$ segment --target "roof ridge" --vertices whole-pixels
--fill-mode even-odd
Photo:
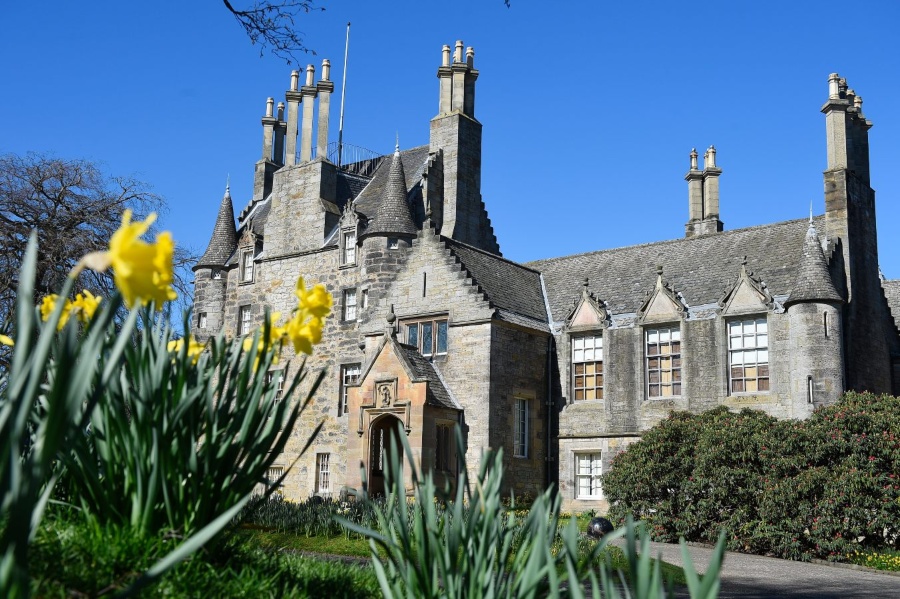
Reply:
[[[808,217],[772,223],[762,224],[719,232],[714,234],[697,237],[687,237],[675,239],[663,240],[590,251],[528,261],[526,264],[533,264],[542,262],[586,256],[590,256],[610,252],[615,252],[627,249],[642,248],[654,246],[687,242],[694,242],[707,239],[712,239],[753,230],[808,222]],[[822,219],[825,215],[814,216],[814,220]],[[533,268],[529,266],[525,268]]]

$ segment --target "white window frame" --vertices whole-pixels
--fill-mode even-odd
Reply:
[[[353,288],[343,290],[343,321],[355,321],[357,318],[357,290]]]
[[[575,336],[571,337],[571,374],[572,398],[577,401],[604,400],[604,382],[603,335],[591,335]],[[578,365],[583,365],[583,371],[579,373]]]
[[[268,372],[266,376],[266,384],[275,384],[275,393],[274,398],[276,402],[281,400],[283,396],[284,380],[284,371],[280,369],[278,370],[273,370]]]
[[[680,398],[683,394],[683,350],[680,326],[663,326],[645,329],[644,340],[644,352],[645,394],[648,399],[657,399]],[[678,342],[678,352],[672,352],[672,346],[674,342]],[[658,381],[650,381],[654,372],[658,375]],[[652,389],[654,385],[658,387],[658,393],[653,396]],[[657,360],[655,368],[651,368],[652,360]],[[669,360],[669,367],[663,367],[664,362]],[[667,387],[670,390],[668,394],[664,393]],[[674,392],[677,385],[678,393]]]
[[[529,440],[530,430],[530,400],[521,398],[514,398],[514,442],[513,453],[514,457],[523,458],[528,458],[530,446]]]
[[[241,255],[240,273],[241,275],[241,283],[249,283],[254,281],[254,253],[252,249],[248,249],[246,250],[242,250]]]
[[[361,363],[350,363],[340,365],[340,378],[339,383],[340,389],[339,396],[338,417],[347,414],[348,408],[348,385],[358,382],[361,372]]]
[[[597,500],[603,498],[603,493],[601,479],[602,473],[602,453],[598,450],[574,451],[574,466],[575,498],[581,500]],[[582,492],[586,486],[587,492]]]
[[[735,395],[769,393],[771,389],[771,371],[769,357],[769,338],[767,318],[763,316],[731,320],[726,323],[728,338],[728,375],[729,393]],[[761,381],[765,381],[766,389],[759,389]],[[735,376],[735,369],[741,369],[741,376]],[[739,381],[739,389],[735,390],[735,384]],[[764,368],[765,376],[761,373]]]
[[[284,475],[284,466],[278,465],[268,467],[266,477],[271,485],[273,484]],[[281,496],[284,496],[283,483],[278,484],[274,494]]]
[[[252,328],[252,318],[251,307],[249,304],[239,306],[237,328],[237,334],[240,336],[248,334]]]
[[[341,265],[344,266],[357,265],[357,235],[355,230],[350,229],[341,231]]]
[[[316,453],[316,494],[329,495],[332,491],[331,486],[330,465],[330,453]]]

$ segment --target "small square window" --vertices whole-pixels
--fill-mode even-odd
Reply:
[[[198,315],[198,328],[203,329],[207,328],[207,313],[201,311]]]
[[[343,320],[348,321],[354,321],[357,317],[357,300],[356,289],[348,289],[343,291]]]
[[[399,239],[397,238],[388,238],[387,243],[387,245],[388,249],[393,250],[399,249]]]
[[[602,467],[602,461],[600,452],[594,453],[575,453],[576,499],[601,499],[603,496],[601,483]]]
[[[214,280],[221,280],[222,278],[222,270],[218,268],[213,268],[212,271],[211,278]]]

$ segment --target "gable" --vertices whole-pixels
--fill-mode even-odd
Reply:
[[[723,314],[742,314],[752,312],[759,312],[768,310],[765,296],[753,287],[751,283],[745,279],[741,279],[724,306]]]
[[[588,300],[582,300],[571,319],[570,327],[600,327],[604,322],[603,315]]]
[[[658,278],[656,287],[647,301],[641,311],[641,318],[642,322],[659,322],[677,320],[681,319],[684,310],[684,306],[674,298],[674,294],[670,290],[666,288],[660,276]]]

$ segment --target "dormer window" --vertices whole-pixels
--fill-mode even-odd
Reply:
[[[352,229],[342,231],[341,236],[341,246],[342,250],[341,257],[341,266],[354,265],[357,263],[357,238],[356,231]]]
[[[252,249],[246,249],[241,252],[240,273],[240,281],[243,283],[253,282],[254,272],[254,254]]]

